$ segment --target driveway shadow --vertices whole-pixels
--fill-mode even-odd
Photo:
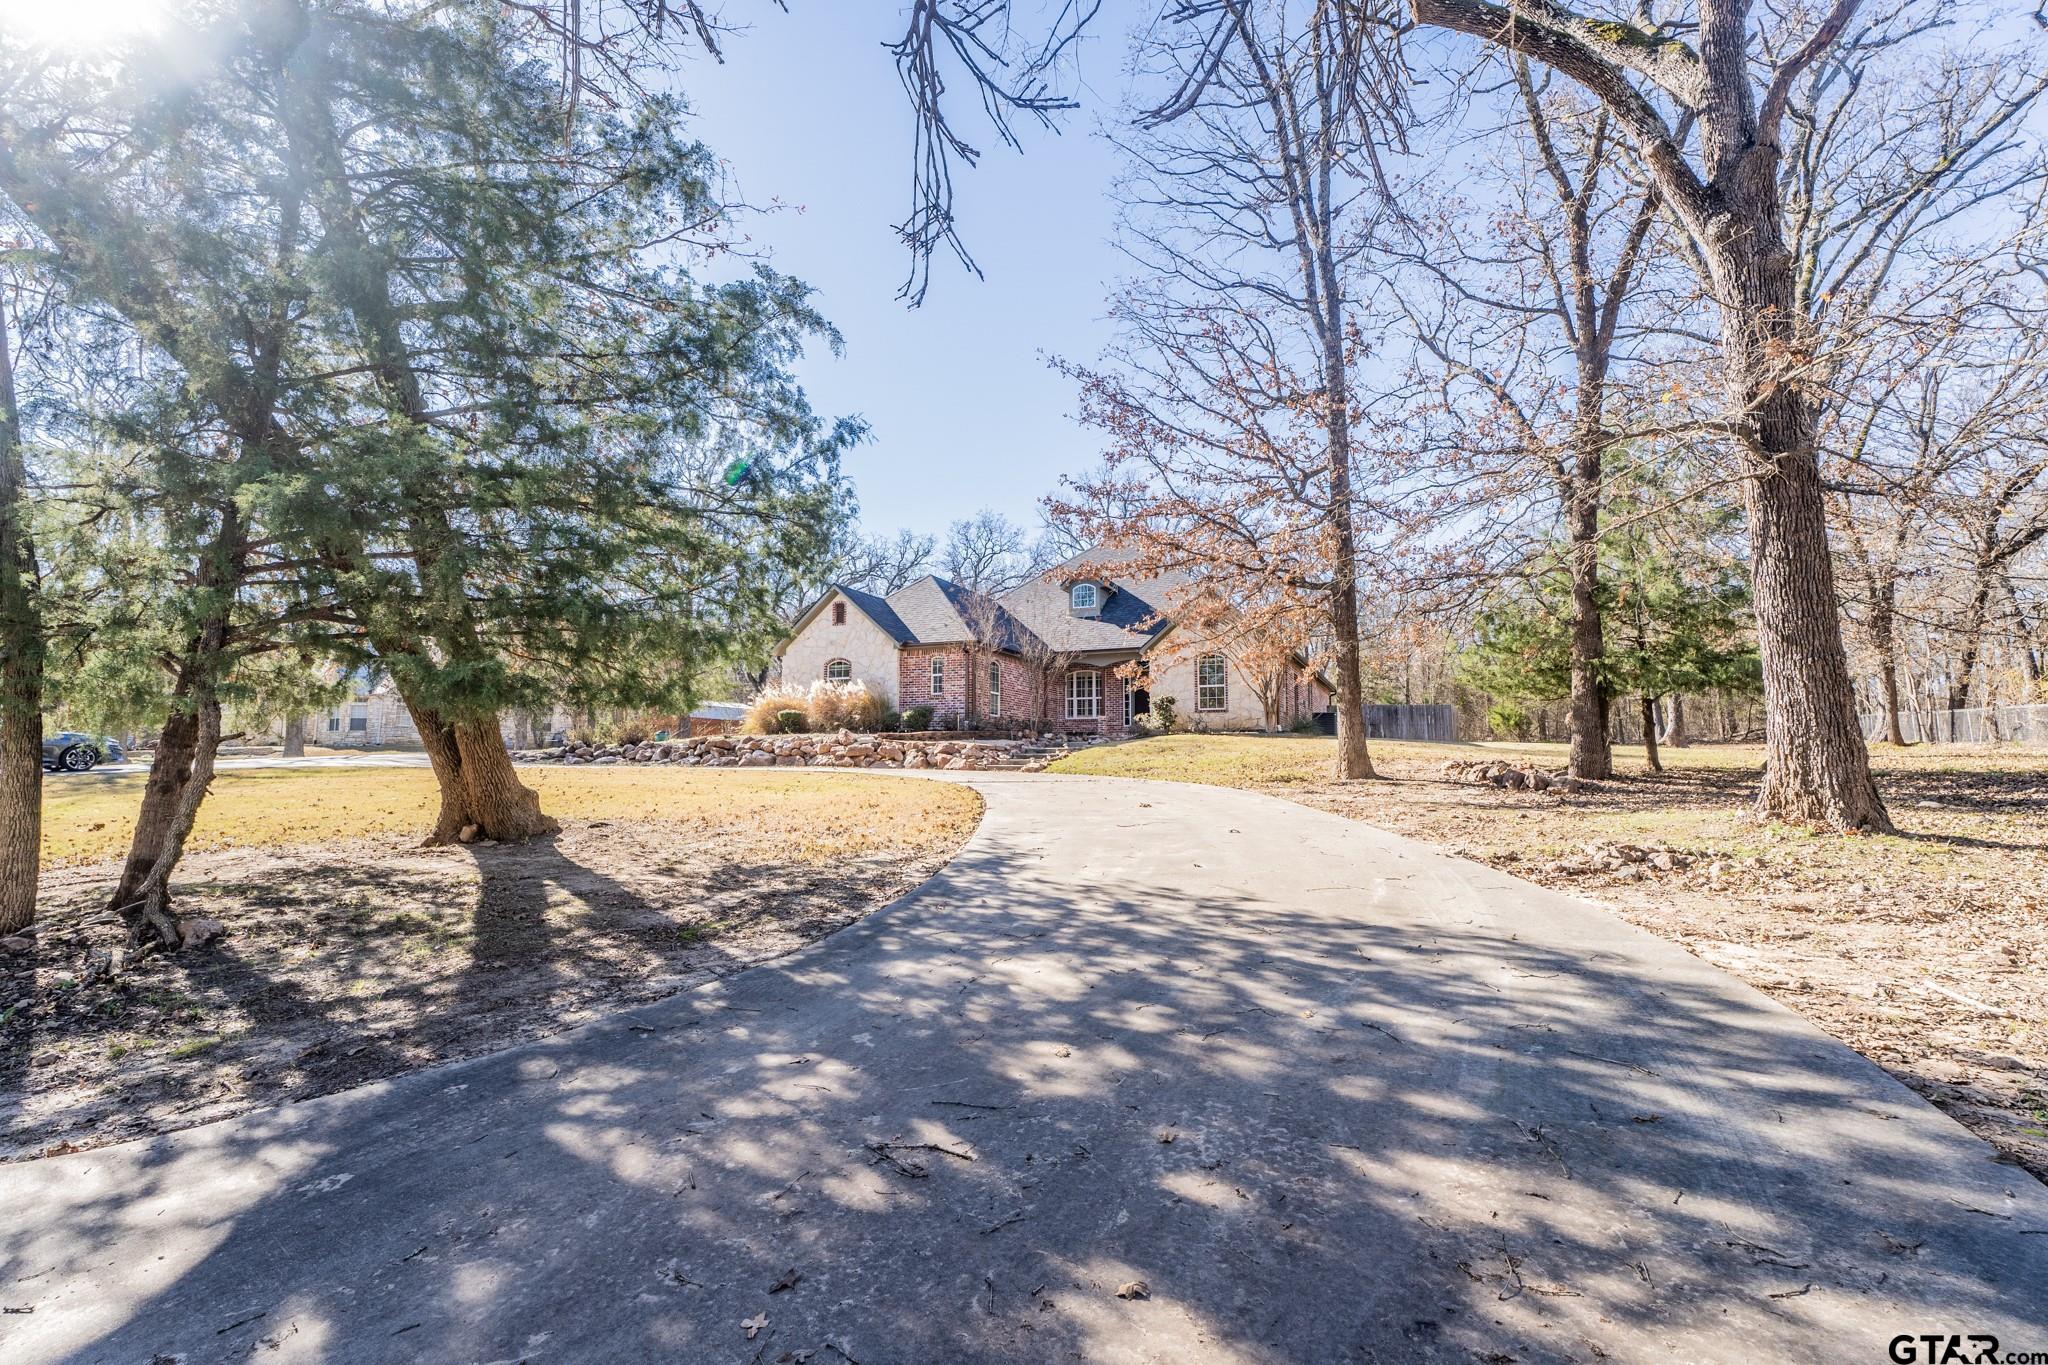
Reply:
[[[276,1357],[313,1360],[1180,1361],[1761,1360],[1863,1352],[1898,1330],[2038,1331],[2048,1253],[2048,1197],[1872,1066],[1751,990],[1592,909],[1364,828],[1241,793],[1084,781],[1021,787],[995,780],[984,830],[941,875],[896,906],[783,961],[538,1044],[156,1142],[0,1173],[0,1254],[36,1311],[17,1360]],[[533,931],[515,907],[504,933]]]

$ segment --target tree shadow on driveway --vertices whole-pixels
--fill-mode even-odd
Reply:
[[[1341,820],[1212,789],[1180,801],[1147,784],[1048,783],[1060,817],[994,781],[985,828],[945,872],[899,904],[786,960],[538,1044],[163,1140],[0,1173],[0,1249],[35,1315],[5,1320],[24,1360],[221,1359],[273,1345],[282,1360],[797,1360],[887,1361],[1759,1360],[1865,1353],[1897,1331],[1992,1331],[2022,1346],[2048,1279],[2048,1197],[1877,1070],[1751,990],[1592,909]]]

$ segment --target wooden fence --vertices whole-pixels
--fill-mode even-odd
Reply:
[[[1457,739],[1454,707],[1444,704],[1424,705],[1368,704],[1365,708],[1368,737],[1374,739],[1429,741],[1453,741]]]

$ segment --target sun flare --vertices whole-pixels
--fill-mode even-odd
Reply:
[[[169,0],[0,0],[0,41],[17,41],[52,47],[83,48],[113,43],[151,31],[166,19]]]

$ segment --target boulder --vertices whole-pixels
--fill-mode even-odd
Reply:
[[[740,760],[740,767],[757,767],[774,766],[776,760],[774,755],[768,752],[756,750],[745,754]]]
[[[212,918],[196,917],[179,922],[180,947],[187,949],[201,947],[225,935],[227,927],[220,921]]]

